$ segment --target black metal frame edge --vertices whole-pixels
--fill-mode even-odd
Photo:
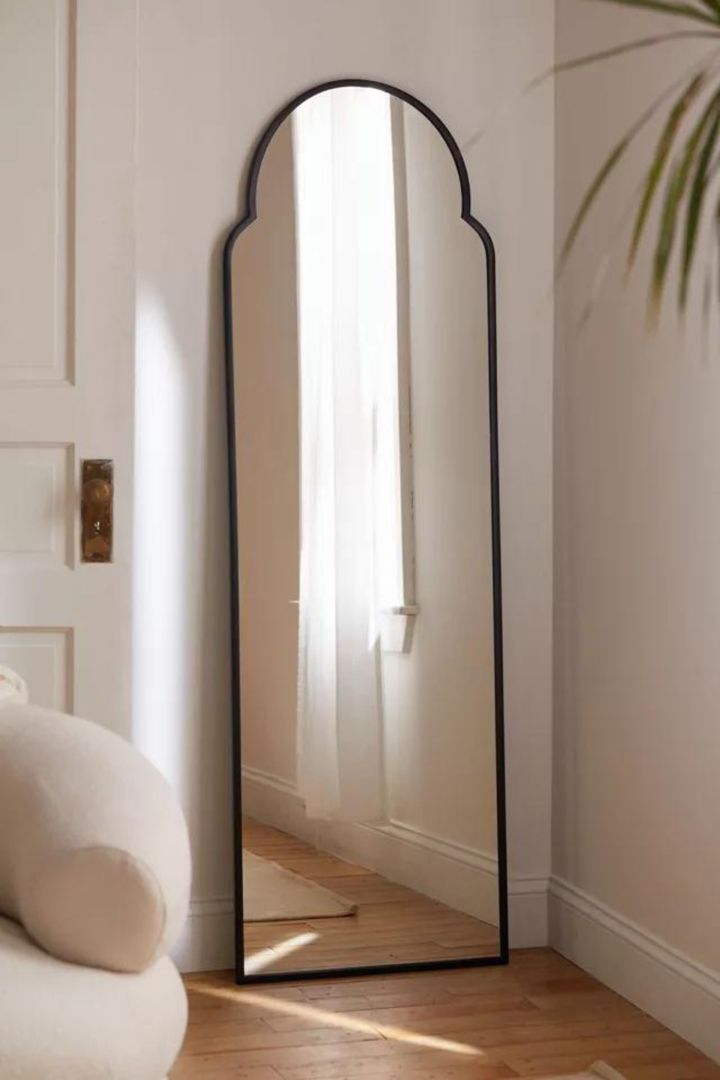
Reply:
[[[469,175],[459,147],[447,126],[430,108],[412,94],[384,82],[361,78],[342,78],[315,85],[289,101],[267,125],[254,150],[246,186],[246,211],[228,233],[223,252],[224,337],[230,539],[230,571],[231,661],[235,906],[235,976],[239,985],[495,966],[509,963],[508,889],[504,716],[502,592],[501,567],[497,357],[497,295],[495,246],[487,228],[472,215]],[[485,249],[487,264],[487,295],[493,590],[498,868],[500,952],[498,956],[301,971],[244,974],[244,940],[242,854],[240,655],[239,613],[240,600],[234,376],[232,340],[232,309],[231,254],[237,238],[256,220],[258,180],[265,153],[277,129],[300,104],[321,92],[342,87],[366,87],[385,91],[417,109],[438,130],[454,160],[459,179],[461,198],[461,217],[479,236]]]

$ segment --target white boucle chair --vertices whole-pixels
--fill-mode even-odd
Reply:
[[[186,825],[172,792],[157,770],[126,742],[106,730],[75,717],[6,699],[0,700],[0,1080],[165,1080],[179,1052],[187,1021],[186,997],[178,972],[167,955],[178,937],[187,914],[190,882],[190,860]]]

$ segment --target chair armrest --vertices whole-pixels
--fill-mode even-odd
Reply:
[[[66,714],[22,704],[0,706],[0,911],[19,921],[38,944],[59,958],[84,965],[129,972],[143,971],[172,948],[187,916],[191,873],[188,837],[183,815],[168,784],[154,766],[127,742],[99,726]]]

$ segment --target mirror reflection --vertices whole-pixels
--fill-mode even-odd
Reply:
[[[457,168],[441,134],[417,109],[379,89],[343,86],[306,99],[279,127],[265,152],[257,188],[257,218],[234,242],[230,262],[239,552],[244,966],[247,975],[491,957],[499,955],[498,847],[486,254],[478,235],[461,217]]]

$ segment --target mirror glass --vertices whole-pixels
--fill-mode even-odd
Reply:
[[[462,216],[457,166],[439,129],[416,108],[380,89],[347,85],[306,98],[279,126],[266,149],[257,181],[257,215],[234,239],[229,256],[238,548],[244,951],[244,976],[499,957],[500,953],[491,465],[486,251],[477,232]]]

